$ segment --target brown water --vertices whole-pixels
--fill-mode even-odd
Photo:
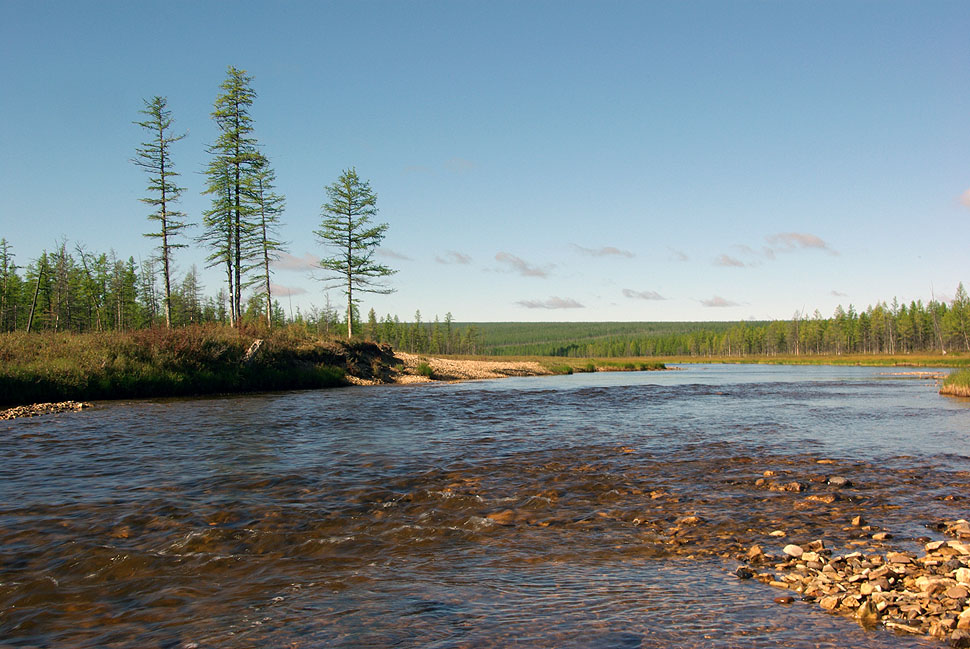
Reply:
[[[362,388],[207,399],[104,403],[93,411],[0,423],[0,646],[27,647],[706,647],[936,647],[937,641],[863,629],[810,603],[775,604],[779,591],[732,576],[739,554],[756,542],[775,552],[785,543],[824,538],[829,547],[866,550],[917,549],[920,537],[939,538],[934,522],[970,515],[970,404],[937,396],[933,382],[889,377],[875,369],[694,366],[683,372],[576,375],[449,385]],[[847,521],[857,513],[894,534],[889,542],[868,542]],[[800,481],[804,492],[777,492],[754,485],[766,470],[776,471],[775,482]],[[853,481],[839,490],[824,481],[835,474]]]

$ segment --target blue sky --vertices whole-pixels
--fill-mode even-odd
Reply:
[[[970,2],[537,2],[177,2],[35,2],[0,0],[0,230],[23,265],[64,238],[92,249],[143,259],[153,254],[144,204],[146,176],[129,161],[145,135],[133,123],[146,97],[166,96],[178,129],[189,133],[172,151],[185,193],[180,208],[197,222],[210,199],[201,195],[207,147],[217,135],[209,114],[229,64],[254,76],[256,137],[277,171],[279,189],[288,199],[283,236],[291,244],[274,277],[284,308],[325,304],[325,291],[305,266],[329,251],[314,238],[327,185],[352,166],[378,193],[379,219],[390,224],[381,260],[396,269],[391,296],[365,296],[362,307],[410,319],[418,308],[426,319],[450,311],[458,321],[720,320],[790,318],[797,309],[830,315],[838,304],[864,307],[879,300],[949,298],[970,271]],[[177,253],[179,274],[204,261],[198,246]],[[219,290],[220,273],[203,272],[209,294]]]

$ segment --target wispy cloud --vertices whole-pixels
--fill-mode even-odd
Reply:
[[[472,258],[466,254],[456,251],[449,250],[442,256],[436,256],[435,261],[440,264],[452,265],[453,264],[466,265],[472,263]]]
[[[740,306],[740,304],[726,299],[720,296],[715,296],[710,299],[700,301],[703,306],[718,308]]]
[[[455,157],[448,160],[445,164],[447,170],[457,173],[465,173],[474,170],[478,165],[473,161],[459,157]]]
[[[307,293],[307,290],[301,287],[289,287],[272,283],[270,285],[273,295],[279,297],[285,297],[297,295],[302,295]]]
[[[535,266],[516,256],[506,252],[498,252],[495,257],[496,261],[506,265],[512,271],[524,276],[546,278],[549,274],[549,270],[553,266],[539,267]]]
[[[724,267],[746,267],[745,263],[737,259],[726,254],[722,254],[714,260],[714,265]]]
[[[836,251],[832,250],[825,241],[813,234],[789,232],[770,235],[765,237],[767,245],[757,248],[744,244],[736,244],[731,247],[740,257],[723,254],[715,259],[714,265],[724,267],[757,267],[768,261],[776,260],[776,255],[782,253],[789,253],[801,250],[820,250],[832,255],[838,255]]]
[[[636,256],[633,252],[621,249],[611,246],[607,246],[599,248],[588,248],[573,244],[573,247],[582,254],[595,257],[607,257],[611,256],[632,258]]]
[[[960,196],[960,202],[964,205],[970,207],[970,189],[968,189]]]
[[[525,300],[516,302],[517,305],[531,309],[560,309],[585,308],[584,305],[571,298],[564,298],[553,296],[546,300]]]
[[[402,253],[397,252],[393,250],[385,248],[378,248],[376,252],[378,256],[390,259],[408,261],[412,261],[412,258]]]
[[[812,249],[823,250],[832,254],[836,253],[829,247],[827,243],[817,236],[807,233],[790,233],[780,233],[768,236],[766,239],[771,246],[777,251],[789,251],[799,249]]]
[[[831,290],[830,294],[835,297],[847,297],[849,296],[845,293],[840,292],[836,290]]]
[[[689,260],[688,256],[685,252],[668,247],[668,251],[672,254],[669,258],[670,261],[681,262],[685,262]]]
[[[270,264],[276,269],[282,270],[303,271],[313,270],[319,267],[320,258],[311,254],[307,253],[302,257],[297,257],[281,251],[278,258]]]
[[[648,300],[665,300],[666,298],[654,291],[637,291],[626,288],[622,290],[623,295],[628,298]]]

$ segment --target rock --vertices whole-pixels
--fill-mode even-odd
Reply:
[[[836,595],[830,595],[819,599],[819,605],[824,609],[830,611],[834,610],[838,608],[841,600],[840,596]]]
[[[785,532],[780,530],[776,530],[769,533],[769,536],[775,537],[782,538],[786,536]]]
[[[765,559],[765,555],[760,545],[755,544],[748,550],[745,556],[749,561],[757,563]]]
[[[961,555],[970,555],[970,546],[960,541],[948,541],[947,546],[957,551]]]
[[[852,518],[851,523],[854,526],[859,527],[863,526],[867,524],[865,520],[860,514]]]
[[[833,476],[828,479],[828,484],[838,488],[851,487],[852,485],[851,481],[843,477],[837,476]]]
[[[510,509],[499,512],[491,513],[486,516],[487,519],[496,524],[503,525],[512,525],[515,520],[515,512]]]
[[[782,596],[774,598],[774,602],[780,604],[790,604],[794,602],[794,598],[790,596]]]
[[[803,555],[804,551],[800,546],[793,544],[789,544],[784,547],[783,551],[785,554],[795,558],[799,558]]]
[[[855,614],[861,624],[866,627],[874,625],[878,622],[880,616],[880,612],[871,600],[865,600],[857,609]]]
[[[827,504],[831,504],[835,502],[840,499],[838,495],[833,493],[829,493],[825,494],[819,494],[807,496],[805,500],[809,502],[819,502]]]
[[[878,541],[891,539],[893,538],[891,534],[887,532],[880,532],[873,534],[871,538]]]
[[[966,609],[958,616],[957,621],[957,629],[964,630],[970,630],[970,609]]]
[[[970,647],[970,634],[966,631],[957,629],[950,634],[949,641],[951,647],[965,648]]]
[[[694,526],[699,524],[703,522],[703,519],[695,515],[691,515],[687,516],[681,517],[674,522],[679,525],[690,526]]]
[[[899,552],[887,552],[886,556],[886,560],[891,563],[902,564],[907,564],[912,563],[914,557],[913,557],[907,553]]]
[[[970,584],[970,568],[961,567],[955,570],[955,577],[956,581],[962,584]]]
[[[966,586],[958,584],[950,587],[945,592],[946,596],[955,599],[960,599],[968,597],[970,594],[970,592]]]
[[[744,566],[739,566],[735,572],[735,573],[738,578],[743,580],[750,579],[755,576],[754,571]]]

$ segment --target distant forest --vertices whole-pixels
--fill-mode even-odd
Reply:
[[[408,322],[389,314],[379,319],[373,309],[354,326],[359,335],[412,353],[580,357],[715,356],[854,354],[893,354],[970,351],[970,299],[961,283],[952,301],[881,302],[862,311],[840,305],[831,316],[798,314],[789,320],[732,322],[456,323],[451,314],[424,321],[419,310]],[[12,248],[5,239],[0,239],[0,331],[123,331],[164,325],[158,262],[119,258],[113,253],[97,253],[63,242],[52,252],[45,252],[22,268],[16,265]],[[214,296],[205,296],[194,266],[172,287],[171,314],[172,326],[230,322],[229,297],[224,289]],[[297,326],[327,337],[346,334],[346,317],[329,304],[289,314],[274,299],[271,316],[273,326]],[[243,311],[242,323],[265,323],[265,301],[254,296]]]

